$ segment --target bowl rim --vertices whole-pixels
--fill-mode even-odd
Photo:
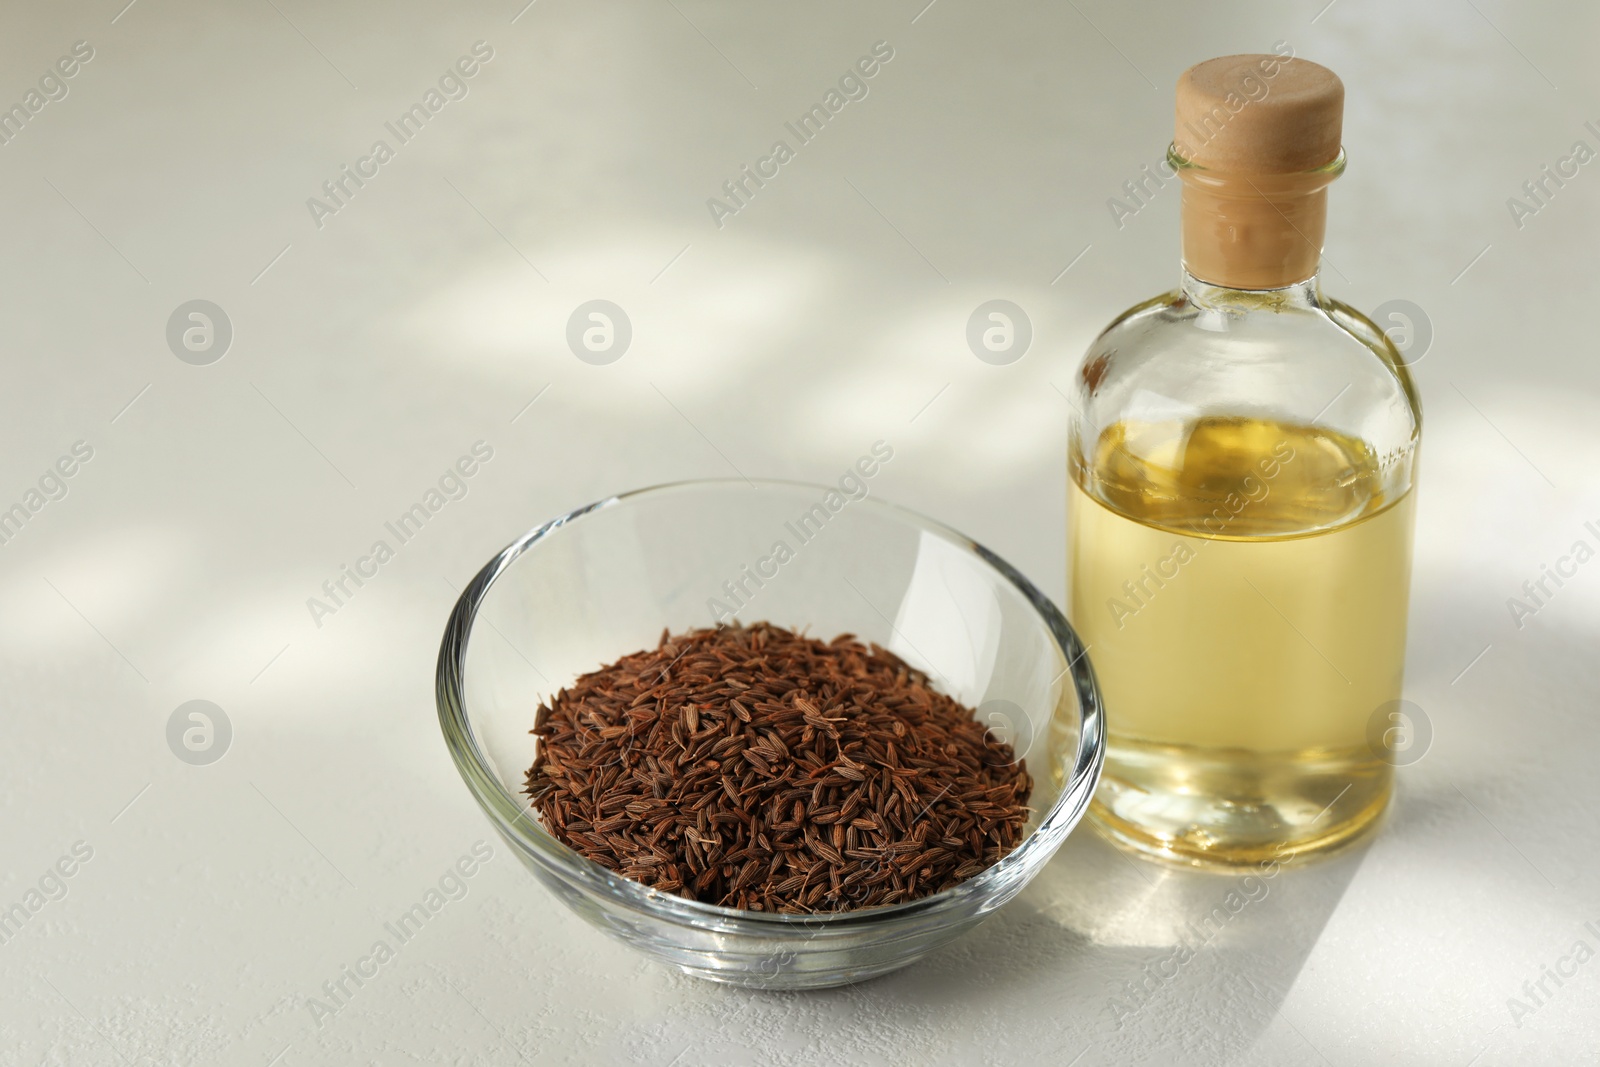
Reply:
[[[1056,801],[1027,836],[1001,860],[960,883],[935,894],[900,903],[832,912],[797,914],[745,910],[696,901],[643,885],[590,860],[544,831],[543,836],[522,831],[522,821],[538,822],[532,808],[508,791],[480,746],[468,715],[464,691],[465,657],[478,611],[495,582],[529,549],[592,513],[667,492],[697,489],[804,489],[825,493],[837,487],[788,479],[706,478],[660,483],[605,497],[557,516],[525,532],[490,559],[460,593],[447,622],[437,662],[435,693],[439,724],[459,774],[502,836],[540,864],[600,895],[638,911],[719,932],[754,933],[776,938],[796,929],[833,933],[892,920],[914,920],[988,900],[1011,882],[1016,872],[1043,865],[1082,818],[1100,778],[1106,755],[1106,736],[1102,698],[1086,649],[1058,607],[1014,567],[979,542],[920,512],[870,496],[853,501],[853,508],[864,505],[938,536],[978,557],[1014,587],[1035,610],[1066,661],[1065,674],[1076,694],[1080,715],[1077,753]]]

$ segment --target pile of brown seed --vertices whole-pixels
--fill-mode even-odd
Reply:
[[[877,645],[867,647],[846,634],[826,644],[768,623],[662,635],[659,645],[583,676],[539,708],[533,733],[541,739],[525,788],[547,829],[571,848],[630,879],[692,899],[742,909],[797,913],[827,912],[902,902],[947,889],[998,861],[1019,843],[1032,781],[1010,746],[993,738],[971,710],[931,688],[926,677]]]

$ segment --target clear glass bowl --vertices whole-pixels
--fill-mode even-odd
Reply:
[[[1043,866],[1082,817],[1101,773],[1106,738],[1097,687],[1084,649],[1058,609],[1019,573],[988,550],[936,522],[863,496],[865,481],[846,479],[860,500],[837,487],[772,482],[712,481],[672,484],[609,498],[552,520],[519,538],[483,567],[463,593],[448,622],[437,670],[437,701],[444,738],[467,785],[508,847],[559,899],[596,926],[657,959],[705,979],[771,989],[818,988],[862,980],[902,967],[969,930],[1016,894]],[[736,611],[740,622],[770,621],[826,640],[846,632],[881,645],[927,673],[938,687],[977,711],[1025,760],[1035,782],[1026,837],[1004,860],[951,889],[909,903],[822,915],[790,916],[699,903],[645,887],[580,856],[544,830],[521,788],[537,748],[530,732],[538,704],[585,672],[657,643],[664,627],[674,632],[714,625],[719,611]]]

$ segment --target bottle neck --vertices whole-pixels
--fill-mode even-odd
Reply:
[[[1310,277],[1284,286],[1261,289],[1216,285],[1197,277],[1186,268],[1182,272],[1180,291],[1187,302],[1202,310],[1224,312],[1244,312],[1267,309],[1282,311],[1298,308],[1316,309],[1322,306],[1319,274],[1313,273]]]
[[[1179,162],[1182,182],[1182,255],[1185,271],[1204,283],[1232,290],[1279,290],[1313,282],[1320,263],[1326,220],[1327,186],[1343,171],[1343,154],[1318,170],[1288,174],[1226,174]]]

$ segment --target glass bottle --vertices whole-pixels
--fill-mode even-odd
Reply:
[[[1179,80],[1177,130],[1168,161],[1182,181],[1183,275],[1178,289],[1125,311],[1093,342],[1075,379],[1069,449],[1069,610],[1104,688],[1110,742],[1106,770],[1090,818],[1114,840],[1148,854],[1198,865],[1245,865],[1331,848],[1354,837],[1380,817],[1390,797],[1392,766],[1381,740],[1402,686],[1420,406],[1405,365],[1384,332],[1362,314],[1322,295],[1318,275],[1328,186],[1345,168],[1340,136],[1344,87],[1331,72],[1308,61],[1277,56],[1228,56],[1195,66]]]

